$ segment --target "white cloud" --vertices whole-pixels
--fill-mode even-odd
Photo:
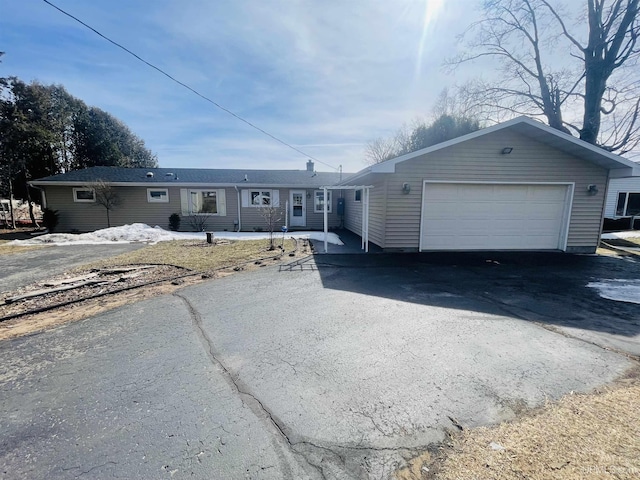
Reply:
[[[427,116],[440,90],[456,78],[445,76],[440,67],[444,58],[455,53],[456,36],[473,18],[466,0],[407,0],[372,2],[368,0],[310,2],[299,0],[224,2],[163,0],[150,5],[134,2],[97,0],[91,4],[59,0],[61,6],[210,98],[280,138],[325,162],[354,172],[363,167],[364,145],[375,137],[388,134],[417,116]],[[162,166],[254,167],[304,168],[305,157],[284,147],[192,94],[49,7],[32,9],[22,2],[8,12],[10,24],[0,21],[0,32],[8,25],[22,42],[9,45],[5,65],[25,80],[37,77],[44,82],[65,84],[71,93],[119,117],[157,153]]]

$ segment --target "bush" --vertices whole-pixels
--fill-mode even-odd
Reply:
[[[175,213],[174,213],[170,215],[169,220],[169,227],[171,231],[178,231],[180,227],[180,225],[181,219],[179,214]]]
[[[54,232],[58,224],[59,220],[59,214],[57,210],[52,210],[46,207],[43,212],[43,216],[42,221],[43,225],[50,231],[48,232]]]

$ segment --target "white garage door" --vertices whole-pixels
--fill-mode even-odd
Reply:
[[[563,249],[568,213],[569,185],[488,184],[432,183],[424,182],[421,239],[421,250],[550,250]]]

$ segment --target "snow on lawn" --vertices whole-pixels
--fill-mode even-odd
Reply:
[[[178,232],[168,231],[158,226],[152,227],[145,224],[136,223],[117,227],[113,227],[82,234],[47,234],[24,240],[16,240],[9,243],[13,245],[71,245],[104,244],[143,242],[154,244],[162,241],[195,239],[200,240],[206,239],[206,234],[202,232]],[[213,232],[215,238],[234,240],[249,240],[268,239],[270,235],[266,232],[223,232]],[[284,236],[288,237],[303,238],[324,241],[324,232],[299,231],[301,232],[289,232]],[[329,232],[327,242],[338,245],[344,245],[337,234]],[[282,232],[273,232],[276,238],[282,236]]]
[[[591,282],[587,284],[587,286],[596,290],[601,297],[612,300],[630,303],[640,304],[640,280],[610,279],[612,280],[601,280],[597,282]]]
[[[626,231],[607,233],[601,235],[601,239],[606,240],[620,239],[631,238],[640,238],[640,229],[635,231]]]

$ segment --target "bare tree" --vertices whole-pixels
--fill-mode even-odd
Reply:
[[[365,149],[365,161],[369,164],[376,164],[387,160],[410,152],[412,143],[412,134],[414,130],[425,123],[418,119],[414,119],[411,126],[405,123],[389,138],[380,137],[370,142]]]
[[[104,207],[106,211],[107,221],[107,226],[110,227],[110,212],[121,204],[121,199],[116,190],[111,183],[103,180],[97,180],[87,185],[86,188],[94,191],[95,205]]]
[[[278,222],[282,221],[282,209],[278,206],[269,205],[261,207],[259,211],[260,215],[264,218],[267,230],[269,233],[269,250],[274,250],[275,247],[274,242],[273,234]]]
[[[193,214],[188,217],[189,219],[189,223],[192,229],[197,232],[204,232],[206,229],[207,220],[209,219],[208,215],[197,214]]]
[[[489,117],[499,122],[505,115],[522,114],[544,117],[551,127],[578,136],[585,141],[619,153],[627,153],[640,142],[640,70],[638,66],[640,47],[637,42],[640,33],[639,0],[586,0],[578,18],[570,18],[560,5],[552,0],[487,0],[484,4],[484,18],[470,27],[466,35],[468,52],[449,61],[450,66],[477,60],[496,59],[501,71],[500,79],[478,80],[465,85],[460,92]]]

